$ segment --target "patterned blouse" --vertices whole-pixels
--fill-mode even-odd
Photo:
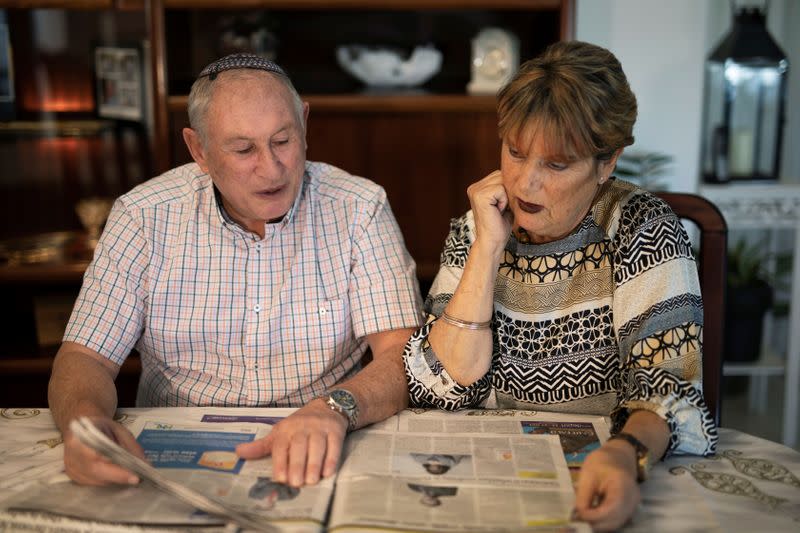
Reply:
[[[650,410],[665,419],[672,433],[667,452],[709,455],[715,452],[717,437],[715,424],[702,396],[702,351],[703,309],[697,271],[688,235],[678,218],[664,201],[626,182],[614,178],[603,185],[593,207],[575,231],[561,240],[543,244],[524,244],[512,234],[500,264],[494,290],[492,365],[486,375],[468,387],[456,383],[443,367],[428,342],[428,334],[449,301],[460,280],[476,232],[472,212],[452,221],[441,259],[441,266],[425,303],[429,321],[412,336],[403,352],[412,405],[452,410],[479,407],[516,408],[610,415],[617,431],[633,409]]]

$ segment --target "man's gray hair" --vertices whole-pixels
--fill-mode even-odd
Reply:
[[[299,125],[303,129],[303,102],[288,76],[277,64],[253,54],[233,54],[213,62],[204,68],[192,86],[188,99],[188,112],[190,127],[196,131],[204,146],[207,138],[206,123],[208,108],[215,89],[215,82],[221,73],[226,72],[225,81],[240,79],[256,76],[261,72],[265,72],[281,83],[288,89],[293,101],[295,114]]]

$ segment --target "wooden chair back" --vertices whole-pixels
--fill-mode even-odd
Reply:
[[[720,422],[722,369],[727,266],[727,224],[719,209],[707,199],[694,194],[660,192],[655,194],[667,202],[679,218],[692,221],[699,228],[699,278],[703,299],[704,310],[703,341],[703,393],[707,404],[718,426]]]

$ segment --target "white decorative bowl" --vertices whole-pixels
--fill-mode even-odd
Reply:
[[[403,60],[400,54],[393,50],[382,48],[373,48],[360,45],[344,45],[337,47],[336,54],[338,62],[342,68],[355,77],[366,84],[373,87],[415,87],[427,81],[440,70],[442,61],[442,53],[431,45],[417,46],[408,59]]]

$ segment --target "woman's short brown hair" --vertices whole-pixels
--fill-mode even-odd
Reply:
[[[498,131],[501,139],[516,138],[529,126],[533,125],[539,132],[546,132],[546,142],[550,143],[552,152],[576,158],[595,157],[602,159],[610,157],[614,151],[632,144],[634,140],[632,133],[637,114],[637,104],[620,63],[610,51],[595,45],[578,41],[552,43],[540,56],[523,63],[518,72],[498,94]]]

